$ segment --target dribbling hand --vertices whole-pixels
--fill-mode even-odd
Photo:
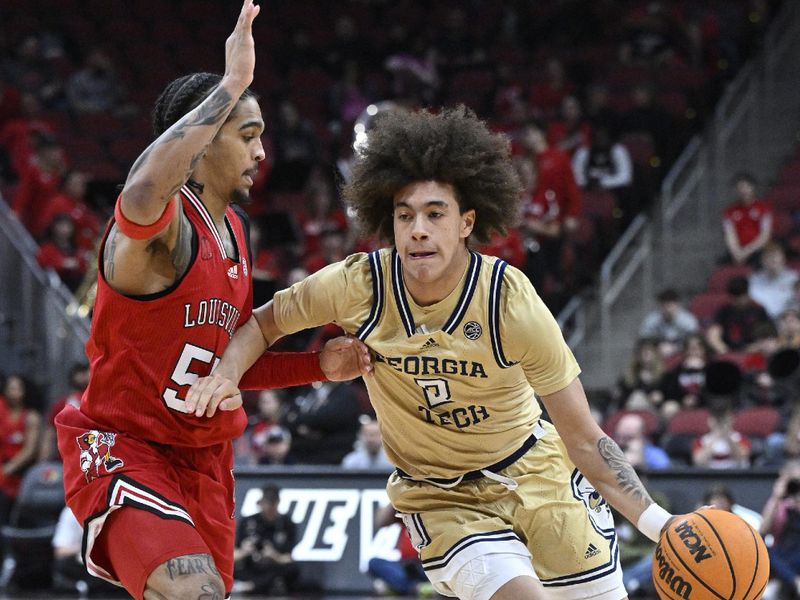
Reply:
[[[254,4],[253,0],[244,0],[235,28],[226,41],[225,47],[226,53],[225,73],[224,77],[234,82],[243,89],[247,88],[253,81],[255,65],[254,39],[252,33],[252,24],[255,18],[259,14],[260,6]]]

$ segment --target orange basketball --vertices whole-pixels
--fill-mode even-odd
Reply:
[[[769,577],[769,561],[766,547],[760,535],[740,517],[729,512],[716,509],[704,508],[676,518],[662,534],[655,551],[652,570],[653,580],[659,597],[663,600],[755,600],[762,596]]]

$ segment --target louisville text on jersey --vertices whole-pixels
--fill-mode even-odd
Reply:
[[[227,333],[229,337],[233,336],[238,321],[240,316],[240,312],[235,306],[228,302],[218,298],[212,298],[184,304],[184,328],[188,328],[206,325],[217,326],[223,328]]]

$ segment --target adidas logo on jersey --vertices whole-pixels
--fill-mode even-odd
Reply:
[[[429,338],[422,346],[420,349],[423,350],[427,350],[435,347],[439,347],[439,345],[433,338]]]
[[[587,559],[597,555],[600,554],[600,551],[594,544],[590,543],[584,555],[584,558]]]
[[[238,279],[238,265],[234,265],[227,269],[227,274],[230,278],[234,279]]]

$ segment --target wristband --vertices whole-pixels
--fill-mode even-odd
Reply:
[[[164,229],[172,219],[175,213],[175,203],[171,198],[165,206],[161,216],[153,223],[149,225],[142,225],[129,220],[122,212],[121,207],[122,194],[120,194],[115,205],[114,216],[115,220],[120,231],[129,238],[136,240],[146,240],[153,237]]]
[[[655,503],[653,503],[641,513],[637,523],[637,528],[646,536],[654,542],[659,542],[661,531],[666,523],[673,515]]]
[[[243,375],[239,384],[239,390],[256,390],[280,388],[303,385],[319,381],[328,381],[319,364],[319,352],[266,352]]]

